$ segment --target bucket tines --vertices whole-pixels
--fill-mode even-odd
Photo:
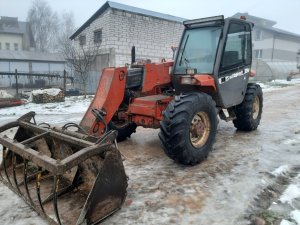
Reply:
[[[0,142],[3,158],[0,169],[0,178],[2,182],[19,195],[33,208],[42,216],[46,218],[51,224],[96,224],[110,215],[120,208],[126,196],[127,179],[119,151],[114,147],[114,143],[117,133],[114,131],[107,132],[100,140],[88,135],[57,128],[50,128],[50,126],[39,126],[35,124],[34,113],[30,113],[25,115],[18,120],[0,127]],[[16,129],[15,137],[8,137],[7,133],[11,134],[10,129]]]

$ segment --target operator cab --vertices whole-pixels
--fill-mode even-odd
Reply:
[[[251,31],[253,24],[242,19],[230,18],[224,19],[224,16],[211,17],[187,21],[184,22],[185,29],[183,33],[176,57],[172,73],[172,81],[175,89],[181,92],[189,92],[200,91],[209,93],[214,99],[218,106],[226,108],[241,103],[243,99],[247,85],[250,72],[250,68],[252,60],[252,52]],[[196,74],[198,80],[201,80],[200,74],[213,79],[214,83],[214,89],[203,85],[199,81],[197,84],[193,79]]]

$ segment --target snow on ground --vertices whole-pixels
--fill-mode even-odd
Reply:
[[[291,81],[283,80],[275,80],[268,82],[260,83],[259,81],[258,83],[262,88],[264,92],[267,92],[276,90],[289,86],[299,85],[300,83],[300,78],[296,78],[298,79],[292,79]]]
[[[287,189],[284,192],[280,198],[280,201],[283,203],[287,203],[291,204],[294,199],[300,197],[300,181],[299,184],[293,184],[289,185]]]
[[[1,209],[0,212],[1,224],[4,225],[47,225],[48,223],[38,216],[37,213],[32,210],[20,197],[9,190],[6,186],[2,185],[0,185],[0,205]]]
[[[72,97],[66,97],[65,102],[61,102],[41,104],[37,104],[30,102],[24,105],[19,106],[15,107],[4,108],[0,109],[0,124],[3,123],[18,119],[21,116],[31,111],[35,111],[37,115],[47,120],[43,122],[54,123],[60,123],[65,121],[68,122],[79,122],[85,112],[90,104],[94,96],[88,96],[85,98],[82,96],[74,96]],[[39,121],[37,122],[41,122],[43,121]]]
[[[300,174],[298,174],[287,187],[281,195],[276,203],[275,207],[273,202],[273,204],[270,208],[271,211],[283,218],[280,224],[281,225],[300,225],[300,207],[299,203],[300,197]],[[286,165],[285,165],[278,168],[277,171],[282,171],[285,170],[281,168],[286,168]]]
[[[270,173],[272,174],[276,177],[280,175],[284,175],[289,169],[290,167],[287,165],[283,165],[277,168],[273,171]]]
[[[296,225],[300,225],[300,211],[299,210],[296,210],[292,211],[290,215],[291,215],[291,218],[298,224]]]
[[[283,219],[280,224],[281,225],[294,225],[294,224],[287,220]]]

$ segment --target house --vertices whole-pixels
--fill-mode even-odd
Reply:
[[[33,50],[35,46],[35,45],[32,33],[29,24],[30,23],[18,21],[18,17],[9,17],[1,16],[0,23],[0,50],[5,50],[22,51],[27,50],[25,51]]]
[[[32,32],[30,28],[29,23],[20,21],[19,22],[17,17],[7,17],[1,16],[0,23],[0,73],[1,77],[0,82],[0,87],[5,88],[13,86],[14,82],[14,74],[17,69],[18,74],[22,73],[24,75],[20,76],[20,87],[27,84],[33,84],[38,80],[44,80],[44,74],[62,74],[65,68],[65,60],[60,54],[44,53],[35,51],[35,44]]]
[[[256,80],[263,81],[268,81],[276,79],[286,79],[290,72],[296,70],[297,59],[297,53],[300,49],[300,34],[296,34],[291,32],[276,28],[275,29],[276,22],[271,20],[259,17],[254,16],[247,13],[238,13],[232,16],[240,19],[241,16],[245,16],[247,20],[248,20],[254,23],[254,27],[252,32],[253,48],[253,59],[252,68],[257,71],[257,75]]]
[[[252,33],[253,43],[253,49],[254,57],[268,61],[295,61],[297,53],[300,48],[300,34],[296,34],[291,32],[276,28],[274,26],[277,22],[263,18],[250,15],[247,13],[237,13],[232,17],[240,18],[240,16],[244,16],[250,21],[254,23],[253,34]]]
[[[132,46],[136,46],[136,59],[150,59],[151,61],[158,62],[164,58],[172,58],[173,53],[170,46],[177,46],[179,42],[183,29],[182,23],[185,19],[174,16],[134,7],[118,3],[108,1],[71,36],[70,39],[75,41],[76,46],[85,46],[91,44],[100,44],[100,53],[96,60],[95,71],[101,71],[102,68],[109,66],[123,66],[127,63],[131,63],[131,50]]]

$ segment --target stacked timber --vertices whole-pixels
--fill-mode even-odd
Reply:
[[[32,102],[37,103],[45,103],[60,102],[64,102],[65,100],[65,96],[64,92],[60,89],[54,88],[49,88],[51,89],[46,89],[36,90],[32,91]]]

